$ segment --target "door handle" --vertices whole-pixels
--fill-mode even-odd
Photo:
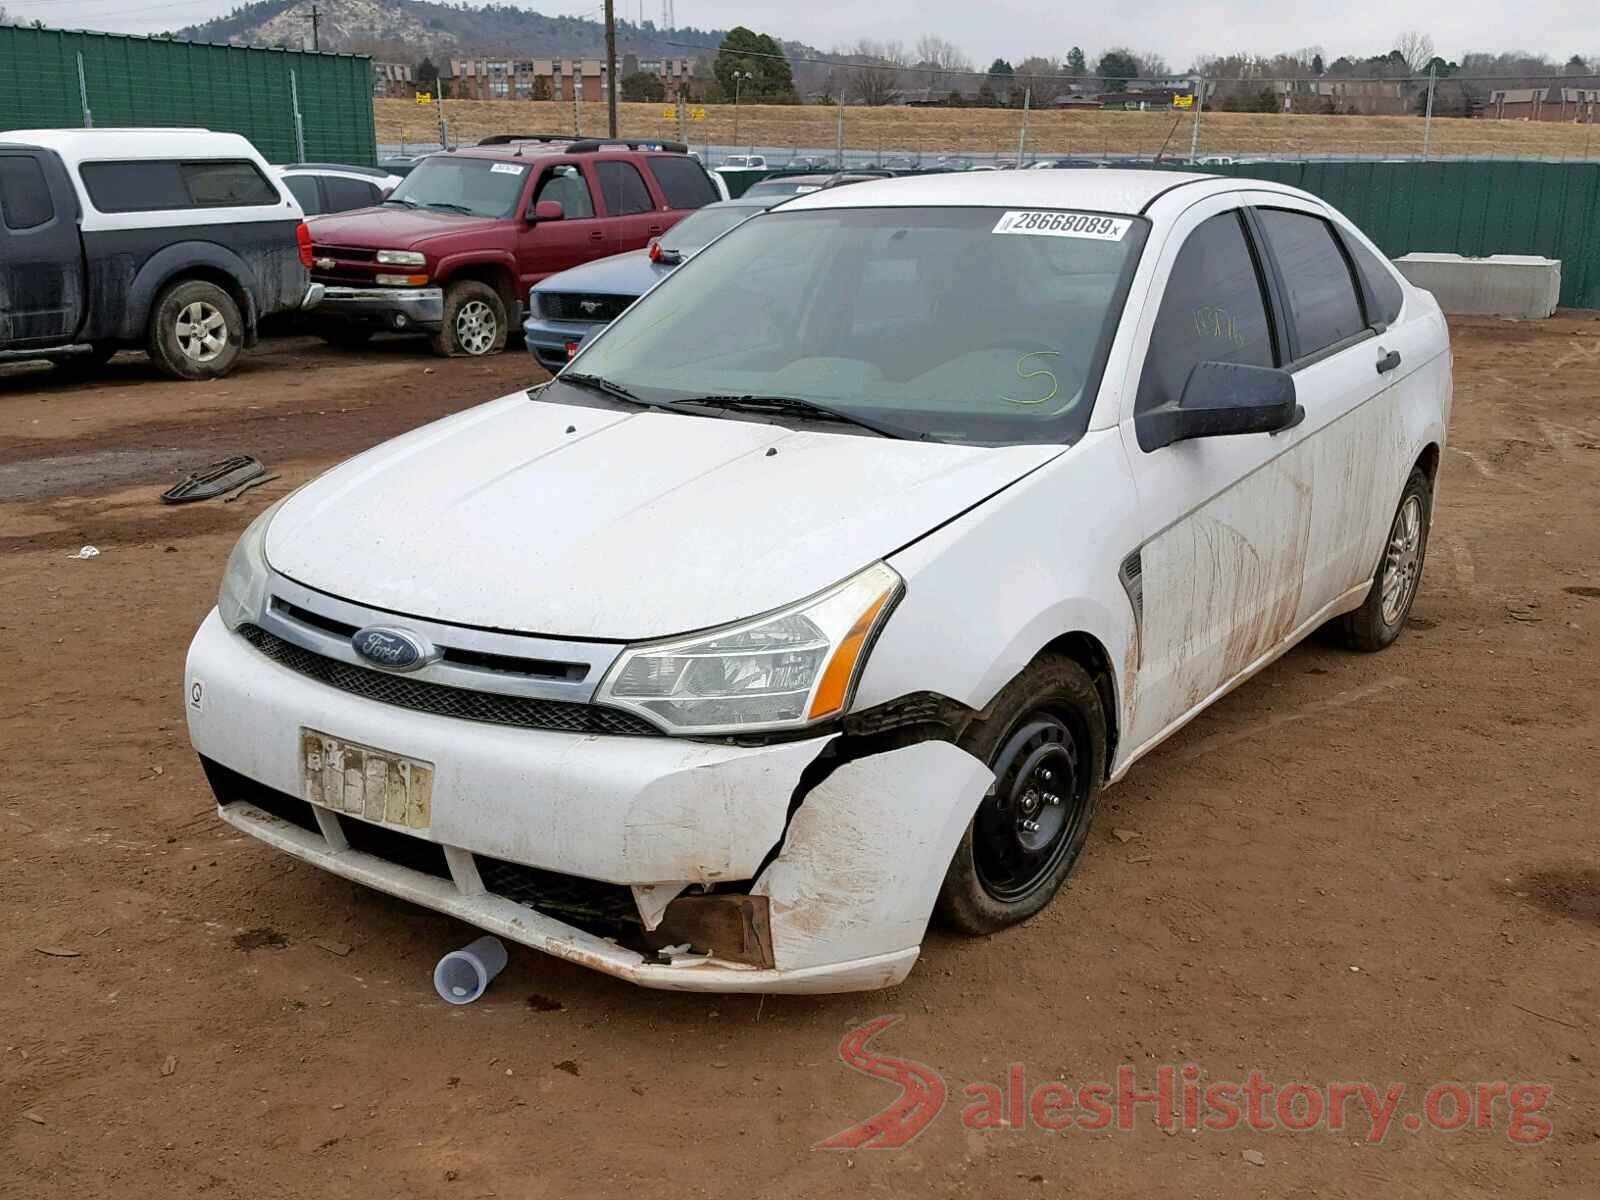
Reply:
[[[1377,361],[1376,369],[1379,374],[1383,374],[1392,371],[1401,365],[1401,354],[1397,351],[1390,351]]]
[[[593,242],[604,242],[608,236],[604,230],[590,230],[589,239]]]

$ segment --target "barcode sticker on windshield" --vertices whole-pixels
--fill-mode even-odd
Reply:
[[[1131,219],[1060,211],[1006,211],[991,231],[996,234],[1017,234],[1083,238],[1112,241],[1120,241],[1131,226]]]
[[[517,175],[521,175],[524,170],[524,166],[519,164],[495,163],[491,167],[491,173],[503,173]]]

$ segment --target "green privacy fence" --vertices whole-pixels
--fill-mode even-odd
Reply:
[[[1562,260],[1562,306],[1600,310],[1600,163],[1559,163],[1523,161],[1407,162],[1402,163],[1305,161],[1206,167],[1207,172],[1275,181],[1299,187],[1328,201],[1351,219],[1391,258],[1413,251],[1458,253],[1463,255],[1530,254]]]
[[[376,160],[372,65],[369,57],[228,46],[62,30],[0,26],[0,129],[141,126],[192,126],[244,134],[271,163],[306,160],[372,164]]]

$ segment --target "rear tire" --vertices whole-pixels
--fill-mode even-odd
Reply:
[[[241,352],[244,329],[238,306],[223,288],[207,281],[190,279],[171,284],[159,294],[152,308],[147,338],[148,354],[157,367],[170,376],[188,380],[216,379],[225,376],[233,369]]]
[[[1420,583],[1431,522],[1431,483],[1421,468],[1414,468],[1404,489],[1367,596],[1359,608],[1332,621],[1328,627],[1335,640],[1347,648],[1364,652],[1375,652],[1389,647],[1398,637],[1408,617]]]
[[[487,284],[468,280],[451,285],[445,296],[442,329],[432,337],[432,346],[438,355],[480,357],[501,353],[505,347],[508,329],[505,307],[499,294]]]
[[[962,837],[946,875],[935,910],[942,924],[968,936],[992,933],[1031,918],[1050,902],[1067,878],[1084,844],[1105,774],[1107,748],[1106,723],[1098,689],[1087,671],[1073,659],[1049,655],[1034,662],[1003,690],[985,717],[971,721],[956,743],[989,766],[996,778]]]

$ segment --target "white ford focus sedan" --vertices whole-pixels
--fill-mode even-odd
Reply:
[[[269,509],[243,534],[186,663],[188,725],[225,820],[286,853],[535,948],[650,987],[710,991],[843,991],[895,984],[911,970],[930,919],[975,935],[1024,921],[1052,900],[1082,849],[1099,792],[1199,711],[1319,627],[1356,650],[1379,651],[1400,634],[1419,583],[1452,398],[1447,327],[1432,297],[1408,285],[1358,229],[1311,195],[1265,182],[1109,169],[892,179],[802,196],[729,232],[636,303],[548,384],[458,413],[349,460]]]

